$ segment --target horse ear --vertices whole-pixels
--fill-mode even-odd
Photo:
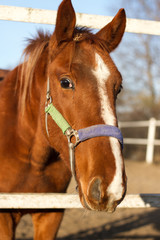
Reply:
[[[101,39],[105,41],[110,52],[114,50],[119,44],[121,40],[125,30],[126,24],[126,16],[125,11],[124,9],[120,9],[116,15],[110,23],[108,24],[97,33],[96,36]]]
[[[56,39],[58,44],[63,41],[69,40],[73,38],[73,34],[76,22],[76,19],[75,12],[72,5],[71,0],[63,0],[58,9],[57,17],[56,22],[55,31]]]

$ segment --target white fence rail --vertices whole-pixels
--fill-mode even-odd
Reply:
[[[156,127],[160,127],[160,120],[157,120],[153,118],[152,118],[148,121],[144,121],[126,122],[121,122],[120,124],[120,128],[127,128],[144,127],[148,127],[148,135],[147,139],[141,138],[124,138],[124,144],[130,144],[141,145],[145,145],[147,146],[146,151],[146,162],[150,164],[153,163],[154,151],[154,146],[160,146],[160,141],[159,139],[155,139]]]
[[[8,194],[4,193],[0,193],[0,209],[57,209],[78,208],[83,208],[83,207],[80,202],[79,197],[78,195],[68,194],[61,194],[47,193],[41,194],[35,193],[37,194],[32,194],[26,193],[28,194],[17,193],[19,194],[12,193]],[[125,199],[124,199],[118,207],[119,208],[156,208],[160,208],[160,194],[138,194],[136,195],[126,195]]]
[[[7,6],[0,5],[0,20],[18,21],[23,22],[37,23],[46,24],[55,24],[56,20],[57,11],[28,8],[21,7]],[[154,21],[135,19],[127,19],[127,25],[126,30],[127,32],[138,33],[157,35],[160,35],[160,21]],[[104,16],[96,15],[91,15],[87,14],[77,13],[77,24],[81,26],[86,26],[86,25],[92,28],[99,29],[103,28],[107,23],[107,22],[111,21],[113,17]]]

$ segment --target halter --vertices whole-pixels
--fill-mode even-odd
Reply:
[[[85,128],[78,130],[74,130],[65,119],[62,115],[54,106],[52,102],[52,99],[50,95],[50,86],[49,79],[48,77],[47,86],[46,105],[45,110],[46,116],[45,120],[46,124],[46,131],[48,136],[49,136],[48,125],[48,114],[49,114],[62,131],[65,136],[67,137],[68,141],[69,152],[70,160],[71,171],[76,181],[75,162],[75,147],[80,143],[89,139],[102,136],[113,137],[119,140],[122,150],[123,148],[123,137],[121,132],[118,127],[103,124],[95,125]],[[74,142],[72,142],[73,136],[74,138]]]

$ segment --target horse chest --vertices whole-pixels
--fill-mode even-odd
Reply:
[[[14,159],[10,160],[6,159],[1,166],[0,173],[0,192],[61,192],[65,191],[65,190],[68,185],[70,178],[70,172],[63,162],[61,160],[56,162],[54,162],[43,169],[38,168],[37,166],[33,166],[32,164],[23,162],[21,161],[15,161]]]

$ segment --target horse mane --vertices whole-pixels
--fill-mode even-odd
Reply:
[[[23,111],[25,108],[25,104],[28,97],[30,97],[31,87],[33,82],[35,69],[38,62],[42,54],[47,47],[49,43],[50,37],[51,35],[42,31],[38,31],[36,37],[32,39],[27,39],[28,44],[26,48],[24,50],[22,56],[23,61],[22,64],[19,65],[18,73],[17,86],[19,86],[20,96],[19,94],[20,100],[21,101],[19,101],[22,112],[25,112]]]
[[[19,98],[20,96],[19,102],[19,106],[23,114],[25,108],[27,99],[30,99],[31,93],[31,89],[34,78],[35,69],[37,64],[45,49],[49,46],[49,42],[52,34],[47,33],[42,32],[44,31],[38,31],[36,37],[32,39],[27,39],[28,44],[26,48],[24,50],[22,56],[23,61],[21,65],[19,65],[18,77],[17,81],[17,85],[19,89]],[[80,41],[87,40],[96,43],[104,49],[104,47],[106,51],[106,48],[100,39],[96,39],[98,38],[92,33],[91,29],[90,29],[86,27],[75,27],[74,35],[73,37],[73,41],[78,42],[82,42]]]

